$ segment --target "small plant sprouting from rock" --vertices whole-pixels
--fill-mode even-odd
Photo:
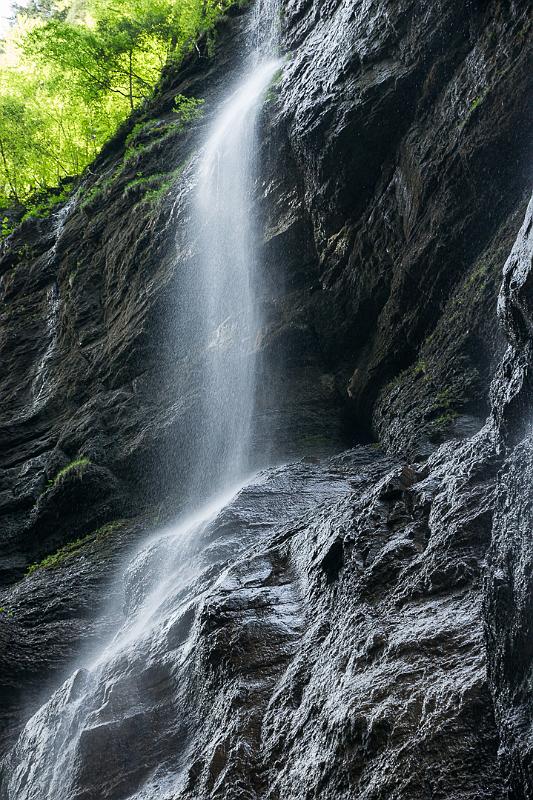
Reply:
[[[54,478],[48,481],[48,486],[51,487],[56,485],[62,481],[67,475],[75,471],[81,475],[84,470],[91,462],[87,457],[83,456],[71,462],[60,470],[59,471]]]
[[[48,569],[54,569],[60,566],[64,561],[70,557],[78,555],[81,549],[87,544],[92,541],[97,541],[106,537],[115,532],[124,525],[124,521],[119,520],[108,523],[95,531],[62,547],[54,553],[47,556],[39,562],[31,564],[27,569],[26,574],[31,575],[39,570]]]

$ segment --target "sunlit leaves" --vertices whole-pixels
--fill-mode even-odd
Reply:
[[[0,65],[0,206],[13,200],[22,201],[36,191],[58,184],[65,176],[79,174],[93,158],[129,112],[151,94],[165,63],[172,59],[179,61],[192,46],[199,32],[209,28],[231,0],[78,0],[32,0],[27,10],[19,12],[16,25],[4,42]]]

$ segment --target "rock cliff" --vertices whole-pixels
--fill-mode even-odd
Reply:
[[[117,716],[117,706],[104,697],[80,745],[72,799],[129,798],[145,785],[164,798],[284,800],[431,800],[533,799],[533,602],[532,495],[533,221],[528,198],[531,21],[526,1],[494,0],[426,4],[417,0],[285,0],[282,17],[284,64],[263,106],[255,210],[262,228],[264,327],[259,342],[261,385],[256,447],[260,463],[268,429],[275,439],[274,459],[286,465],[264,471],[211,523],[198,546],[181,622],[148,654],[143,652],[115,693],[126,692],[131,712]],[[75,658],[106,640],[123,614],[122,585],[111,580],[144,535],[172,520],[181,504],[189,430],[201,421],[201,365],[184,336],[195,272],[185,236],[192,163],[216,104],[238,72],[247,10],[235,9],[219,26],[214,54],[203,41],[178,71],[167,69],[152,101],[124,126],[84,177],[75,198],[50,219],[27,221],[5,241],[1,254],[0,497],[1,529],[0,718],[4,776],[0,797],[14,799],[7,781],[38,728],[21,733],[25,722],[70,672]],[[172,104],[179,94],[203,99],[202,113],[177,123]],[[82,668],[65,691],[85,691],[89,678]]]

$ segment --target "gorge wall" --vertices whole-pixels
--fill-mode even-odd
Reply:
[[[260,481],[244,490],[211,525],[180,628],[134,674],[135,715],[121,716],[104,708],[81,747],[71,799],[148,797],[280,800],[533,798],[533,646],[531,373],[533,338],[532,217],[528,207],[531,28],[528,3],[497,0],[440,3],[333,0],[287,0],[282,5],[283,67],[269,91],[262,115],[255,211],[262,230],[264,328],[257,344],[261,367],[256,449],[261,455],[268,431],[275,434],[272,461],[295,462],[265,471]],[[238,73],[248,11],[234,9],[218,27],[215,50],[202,41],[178,71],[168,69],[152,101],[124,126],[84,177],[76,199],[51,219],[26,221],[1,247],[0,489],[1,534],[0,717],[4,775],[0,797],[12,799],[6,778],[24,751],[23,724],[72,670],[73,660],[108,637],[123,612],[120,587],[110,579],[146,533],[173,519],[184,500],[180,490],[188,469],[183,442],[201,419],[201,371],[186,339],[193,260],[185,238],[191,163],[219,100]],[[179,94],[203,99],[202,112],[181,120],[172,109]],[[27,569],[49,555],[55,560],[51,568]],[[177,779],[168,790],[158,771]]]

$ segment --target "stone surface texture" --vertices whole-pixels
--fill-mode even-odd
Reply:
[[[199,544],[183,624],[146,660],[131,665],[136,711],[117,722],[104,703],[82,742],[71,800],[158,798],[178,800],[533,800],[533,325],[532,204],[528,205],[531,18],[526,0],[449,0],[284,0],[282,7],[284,66],[268,94],[262,114],[255,208],[262,232],[264,326],[257,344],[261,368],[256,445],[259,464],[271,437],[280,467],[267,469],[212,521]],[[185,335],[194,260],[187,242],[187,204],[197,152],[219,100],[238,77],[247,10],[236,9],[219,25],[214,55],[203,41],[178,70],[167,70],[148,107],[127,122],[82,179],[78,197],[50,219],[25,221],[4,243],[0,255],[0,755],[4,756],[0,799],[11,800],[6,779],[23,750],[24,723],[83,658],[109,637],[126,609],[117,573],[146,534],[173,520],[180,507],[189,431],[200,419],[201,371]],[[178,93],[205,99],[203,115],[164,137]],[[145,202],[134,176],[173,171],[173,186],[156,205]],[[123,160],[133,124],[157,120],[138,156]],[[28,572],[29,566],[67,546],[58,564]]]

